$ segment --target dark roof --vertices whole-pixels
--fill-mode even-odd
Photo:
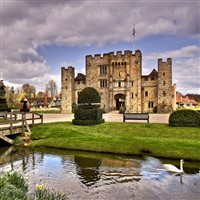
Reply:
[[[149,77],[151,77],[153,80],[153,78],[157,78],[158,77],[158,73],[156,69],[153,69],[151,73],[150,72]]]
[[[151,73],[148,75],[142,75],[142,78],[148,78],[149,77],[153,80],[157,78],[158,77],[158,73],[156,69],[153,69]]]
[[[86,76],[84,74],[80,73],[78,73],[77,78],[76,76],[75,81],[85,80]]]

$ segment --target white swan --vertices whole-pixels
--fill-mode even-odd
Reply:
[[[163,165],[166,170],[170,172],[179,173],[183,173],[184,172],[183,169],[183,165],[184,161],[182,158],[180,161],[180,169],[179,169],[173,165],[169,164],[165,164]]]

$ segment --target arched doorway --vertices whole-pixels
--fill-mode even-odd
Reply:
[[[116,103],[116,110],[119,110],[120,107],[125,107],[125,95],[123,94],[118,94],[114,96]]]

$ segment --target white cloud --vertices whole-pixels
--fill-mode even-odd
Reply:
[[[134,22],[136,25],[136,39],[139,40],[150,35],[158,35],[163,34],[167,35],[186,36],[192,38],[199,36],[199,6],[198,2],[159,1],[152,2],[108,1],[94,1],[96,2],[88,1],[43,1],[16,1],[2,2],[2,33],[1,37],[2,43],[2,57],[3,77],[7,82],[15,84],[28,83],[36,85],[41,89],[44,80],[52,77],[51,73],[46,61],[39,55],[36,49],[44,45],[59,44],[70,46],[83,46],[94,45],[101,46],[105,44],[132,40],[131,30]],[[184,47],[180,50],[161,53],[158,57],[173,57],[177,58],[182,56],[192,58],[194,52],[198,51],[197,46],[193,45],[192,46]],[[158,56],[158,54],[150,54],[149,59]],[[60,84],[60,77],[56,76],[55,78]]]
[[[165,58],[163,61],[167,58],[170,57],[172,58],[173,81],[177,86],[178,91],[184,93],[182,94],[189,93],[200,93],[200,59],[199,55],[200,51],[200,47],[193,45],[191,46],[187,46],[177,50],[158,53],[149,53],[151,54],[145,56],[145,67],[144,71],[149,73],[148,63],[152,60],[156,60],[159,58]]]
[[[197,57],[198,53],[199,55],[200,49],[198,46],[194,45],[190,46],[182,47],[181,49],[170,51],[155,53],[154,52],[149,54],[150,55],[145,56],[145,58],[150,60],[154,59],[152,60],[159,58],[170,58],[168,57],[175,58],[186,58]]]

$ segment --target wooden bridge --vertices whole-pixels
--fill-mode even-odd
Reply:
[[[0,139],[1,139],[9,143],[9,144],[13,144],[13,140],[8,137],[9,136],[21,133],[26,133],[31,134],[30,126],[34,126],[38,124],[42,124],[43,122],[43,115],[33,112],[28,113],[24,112],[0,112]]]

